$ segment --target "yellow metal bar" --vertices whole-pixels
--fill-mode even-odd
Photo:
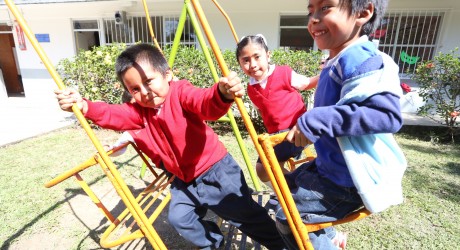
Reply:
[[[88,185],[79,174],[80,173],[76,173],[75,176],[79,184],[85,192],[90,198],[97,207],[99,208],[109,221],[113,223],[115,220],[115,219],[111,213],[109,211],[103,204],[100,200],[94,193],[90,188]]]
[[[101,238],[101,246],[108,248],[114,247],[135,239],[146,236],[144,232],[143,234],[140,230],[131,233],[130,230],[134,224],[131,224],[121,236],[114,240],[110,241],[109,238],[112,232],[119,226],[122,221],[127,221],[131,216],[129,209],[125,209],[110,226],[106,229]],[[136,202],[140,207],[147,201],[149,193],[156,192],[158,193],[151,199],[153,200],[142,209],[144,213],[148,210],[153,203],[169,185],[175,177],[174,176],[168,179],[166,176],[166,172],[154,175],[156,176],[155,180],[146,187],[136,198]],[[148,218],[149,224],[153,224],[156,219],[170,200],[169,193],[166,197],[154,211],[152,215]],[[116,189],[118,188],[118,186],[115,179],[105,165],[101,158],[94,156],[103,170]],[[158,235],[154,235],[156,241],[151,245],[156,249],[165,249],[164,244]],[[130,143],[144,162],[147,162],[147,160],[134,143]],[[154,189],[151,188],[156,185]]]
[[[248,132],[253,142],[266,171],[269,176],[271,182],[274,190],[278,197],[283,195],[281,192],[277,182],[271,170],[270,171],[269,163],[259,142],[257,134],[242,101],[240,97],[235,97],[235,103],[236,103]],[[208,41],[216,57],[218,63],[222,71],[224,76],[228,76],[229,71],[214,37],[208,23],[200,4],[198,0],[191,0],[197,15],[208,39]],[[291,215],[288,210],[284,210],[290,226],[291,228],[295,228],[295,224]],[[293,229],[293,233],[296,237],[296,241],[298,241],[298,234],[300,233]],[[305,249],[301,246],[308,244],[306,243],[304,244],[299,244],[300,249]],[[281,204],[283,208],[287,208],[286,204]],[[306,238],[308,240],[308,233]],[[281,203],[285,201],[283,200]]]
[[[136,151],[137,153],[141,158],[145,165],[146,166],[148,167],[151,172],[155,177],[156,179],[158,176],[158,174],[156,173],[151,165],[145,156],[138,148],[135,143],[129,142]]]
[[[48,182],[44,185],[47,189],[54,186],[74,175],[96,164],[97,162],[93,155],[92,157],[91,157],[81,164],[69,170],[54,178]],[[108,156],[120,150],[130,144],[126,143],[107,152]],[[139,153],[137,147],[134,147],[138,152]]]
[[[269,176],[271,182],[274,190],[278,197],[284,196],[281,192],[277,182],[270,168],[270,165],[258,140],[256,132],[242,101],[240,97],[235,97],[235,101],[242,117],[245,125],[249,133],[266,171]],[[208,41],[216,57],[218,63],[225,77],[230,73],[224,60],[210,27],[198,0],[191,0],[197,15],[208,39]],[[298,232],[297,230],[292,230],[300,249],[304,249],[304,246],[311,246],[306,230]],[[286,210],[284,210],[291,229],[295,229],[299,223],[295,223],[294,220],[299,221],[300,219],[300,215],[296,218],[292,218],[291,214]],[[307,235],[306,237],[302,237],[302,244],[300,244],[299,234]],[[283,209],[288,209],[287,205],[282,203]],[[296,209],[295,205],[294,208],[288,208],[297,210]],[[277,160],[276,162],[279,169],[279,166]],[[290,195],[291,201],[293,197]],[[281,202],[284,202],[283,198]],[[284,177],[283,179],[285,183]]]
[[[117,172],[118,175],[115,175],[113,170],[109,168],[109,166],[103,158],[99,160],[99,155],[96,155],[96,159],[99,163],[103,169],[107,170],[107,175],[109,179],[112,183],[115,189],[120,196],[123,201],[133,217],[137,222],[140,228],[146,237],[155,249],[166,249],[166,247],[156,231],[153,227],[149,222],[148,219],[140,206],[134,198],[129,190],[123,190],[126,186]],[[104,244],[101,237],[101,247],[109,247]],[[132,200],[129,199],[132,198]]]
[[[309,232],[311,232],[326,228],[328,227],[346,223],[359,220],[364,218],[370,215],[372,213],[365,208],[363,208],[355,212],[340,220],[329,222],[313,224],[306,224],[306,227]]]
[[[155,235],[157,235],[152,225],[148,224],[148,219],[142,211],[138,204],[135,204],[134,198],[105,151],[81,112],[76,105],[73,105],[72,110],[82,126],[87,133],[102,158],[104,162],[119,184],[120,185],[118,191],[124,202],[130,210],[142,231],[146,234],[146,236],[151,243],[155,245]],[[65,87],[61,79],[48,58],[35,37],[28,26],[26,22],[14,3],[10,0],[4,0],[10,10],[13,14],[26,35],[57,85],[59,89],[64,89]],[[158,247],[158,249],[165,249],[164,244],[162,247]]]
[[[54,186],[74,175],[96,164],[97,163],[93,156],[91,157],[83,163],[65,172],[49,181],[50,182],[45,183],[45,187],[49,188]]]
[[[283,173],[274,153],[273,147],[283,141],[288,132],[277,134],[269,137],[267,134],[259,136],[259,138],[270,162],[270,171],[273,172],[280,188],[282,196],[278,196],[281,205],[285,213],[289,212],[292,216],[294,223],[294,229],[292,226],[290,230],[299,232],[298,236],[293,232],[297,242],[303,244],[306,249],[314,249],[309,240],[308,232],[312,232],[332,226],[362,219],[371,214],[365,207],[353,213],[342,219],[335,221],[311,224],[305,224],[300,220],[300,216],[284,177]]]
[[[313,248],[309,238],[308,233],[298,211],[289,188],[284,177],[284,175],[274,152],[273,146],[283,141],[287,133],[286,131],[285,133],[277,134],[270,137],[267,133],[259,136],[259,140],[261,143],[264,150],[264,154],[269,162],[266,166],[265,169],[269,176],[273,176],[273,181],[271,177],[270,177],[271,181],[275,183],[279,190],[277,194],[278,199],[287,219],[292,232],[299,248],[309,250]]]
[[[148,8],[146,1],[147,0],[142,0],[143,4],[143,6],[145,13],[150,34],[155,45],[161,52],[161,47],[160,47],[156,38],[154,32],[152,25]]]
[[[230,28],[236,42],[237,43],[239,42],[238,37],[233,25],[229,17],[225,11],[219,4],[216,0],[212,0],[215,5],[222,14],[226,20]]]
[[[315,159],[316,157],[313,153],[310,147],[310,145],[303,150],[305,156],[306,157],[298,160],[296,160],[292,158],[288,159],[287,163],[290,170],[291,171],[293,171],[296,167],[299,164],[311,161]]]

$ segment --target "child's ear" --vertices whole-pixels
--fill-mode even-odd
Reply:
[[[173,76],[173,74],[171,70],[168,70],[166,73],[166,77],[165,77],[168,82],[170,82],[172,80]]]
[[[359,13],[357,20],[357,22],[359,25],[361,27],[371,19],[374,13],[374,5],[370,2],[369,1],[367,8]]]

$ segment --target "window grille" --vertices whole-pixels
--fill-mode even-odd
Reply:
[[[370,35],[370,39],[379,44],[379,49],[391,56],[398,65],[402,78],[407,74],[414,73],[417,63],[426,60],[433,59],[439,45],[439,37],[442,25],[442,22],[447,10],[437,9],[439,10],[392,10],[388,11],[375,32]],[[306,29],[309,18],[305,15],[285,15],[280,17],[280,47],[283,48],[308,50],[312,49],[317,50],[313,40]]]
[[[105,41],[106,44],[121,43],[132,44],[136,42],[134,38],[132,33],[133,29],[133,22],[132,18],[129,18],[127,23],[116,24],[115,19],[104,19],[103,22],[103,27],[104,31]]]
[[[128,17],[127,23],[117,24],[114,19],[103,19],[104,27],[104,32],[106,44],[121,43],[131,44],[139,42],[153,43],[150,33],[146,17]],[[179,17],[173,16],[154,16],[150,18],[155,36],[160,46],[171,45],[173,42],[179,21]],[[197,40],[190,21],[186,20],[181,38],[181,45],[196,46]]]
[[[438,47],[439,34],[441,29],[442,21],[446,11],[438,10],[397,10],[395,11],[388,11],[375,32],[369,37],[374,40],[378,40],[379,49],[391,56],[398,65],[402,76],[409,74],[414,73],[417,63],[426,60],[432,59]]]

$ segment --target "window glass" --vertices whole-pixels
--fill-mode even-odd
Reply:
[[[94,47],[101,45],[99,31],[99,25],[97,20],[74,20],[73,22],[74,34],[75,48],[77,52],[81,50],[89,50]]]
[[[75,20],[73,23],[74,28],[75,30],[86,29],[98,29],[98,24],[96,20]]]
[[[282,48],[294,50],[303,50],[307,51],[312,50],[314,46],[314,42],[307,30],[308,19],[306,15],[289,15],[285,16],[280,16],[280,37],[279,46]]]
[[[295,16],[281,16],[280,21],[280,26],[301,26],[306,27],[308,23],[308,19],[306,15],[300,16],[302,15],[297,15]]]

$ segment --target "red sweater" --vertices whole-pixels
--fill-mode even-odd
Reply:
[[[261,88],[259,84],[248,85],[247,92],[250,99],[259,110],[263,121],[268,133],[274,133],[286,129],[292,128],[297,123],[297,118],[307,111],[301,95],[296,89],[291,86],[291,81],[292,69],[288,66],[276,66],[276,67],[272,74],[268,77],[265,89]]]
[[[225,147],[218,139],[218,135],[206,124],[205,120],[216,120],[225,115],[232,103],[224,102],[220,96],[217,84],[210,88],[199,88],[194,86],[186,80],[170,81],[170,89],[159,114],[157,109],[140,107],[140,105],[127,103],[118,105],[112,105],[102,102],[88,102],[88,112],[84,115],[101,127],[116,130],[131,130],[145,128],[144,145],[142,149],[157,165],[161,159],[167,170],[185,182],[190,182],[206,171],[215,163],[222,159],[228,153]]]

